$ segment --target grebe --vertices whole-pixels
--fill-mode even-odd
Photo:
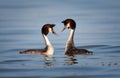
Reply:
[[[42,27],[41,32],[45,41],[46,47],[43,49],[32,49],[20,52],[20,54],[38,54],[49,55],[53,55],[54,51],[54,49],[47,36],[48,33],[51,32],[54,34],[56,34],[53,29],[53,27],[56,25],[54,24],[46,24]]]
[[[74,45],[74,40],[73,40],[76,26],[76,22],[72,19],[67,19],[61,22],[64,24],[64,27],[62,31],[64,31],[66,28],[71,29],[70,34],[66,43],[65,51],[65,55],[70,55],[83,54],[90,54],[94,53],[85,49],[77,49]]]

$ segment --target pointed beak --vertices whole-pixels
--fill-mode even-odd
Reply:
[[[57,35],[57,33],[53,30],[52,34],[53,33],[55,35]]]
[[[53,29],[54,26],[55,28],[55,24],[51,24],[52,28],[52,32],[54,35],[58,35],[57,34]]]
[[[64,23],[66,22],[64,21],[60,22],[64,24],[64,26],[64,27],[61,32],[63,32],[66,28],[65,24]]]
[[[57,34],[52,28],[52,32],[54,35],[58,35]]]
[[[62,30],[62,33],[66,28],[65,26]]]

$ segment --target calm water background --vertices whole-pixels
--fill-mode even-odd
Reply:
[[[62,0],[64,1],[58,0],[4,0],[0,0],[0,78],[43,78],[41,77],[50,78],[105,78],[120,78],[120,0]],[[64,31],[66,32],[61,32],[63,25],[61,21],[66,19],[67,18],[71,18],[75,20],[77,24],[77,27],[74,40],[75,42],[76,47],[80,48],[84,48],[92,51],[95,53],[92,55],[78,55],[74,57],[69,57],[64,55],[64,51],[65,43],[69,34],[69,30]],[[19,54],[19,51],[21,51],[29,49],[35,49],[44,48],[45,46],[44,41],[42,37],[40,29],[45,23],[51,23],[56,24],[56,27],[54,28],[58,34],[57,36],[50,34],[48,36],[53,45],[55,49],[55,51],[54,58],[48,59],[50,60],[45,60],[45,57],[42,55],[35,55],[37,54],[29,55],[23,55]]]

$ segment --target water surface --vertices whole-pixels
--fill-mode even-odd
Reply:
[[[95,0],[63,0],[65,1],[55,0],[52,1],[46,0],[0,0],[0,56],[0,78],[44,78],[42,77],[49,78],[85,78],[119,78],[120,76],[119,71],[120,73],[120,35],[119,37],[120,31],[120,1],[118,0],[99,0],[101,1]],[[69,34],[69,30],[62,32],[61,31],[64,25],[60,22],[66,19],[67,18],[71,18],[75,20],[77,24],[74,41],[77,48],[82,48],[90,50],[94,52],[94,54],[92,55],[77,55],[73,57],[69,57],[64,55],[64,51],[65,43]],[[44,48],[45,46],[44,40],[42,37],[40,29],[41,29],[44,24],[46,24],[47,23],[51,23],[56,24],[56,25],[55,29],[58,34],[57,36],[50,34],[48,36],[55,49],[55,53],[53,58],[49,58],[49,60],[46,60],[45,56],[41,55],[33,54],[34,55],[27,54],[29,55],[24,55],[19,54],[19,52],[24,50],[31,49],[35,49]]]

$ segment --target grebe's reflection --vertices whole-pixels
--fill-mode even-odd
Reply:
[[[44,58],[46,61],[53,60],[54,56],[53,58],[53,55],[45,55]]]
[[[65,61],[67,65],[79,64],[78,63],[77,59],[74,58],[74,56],[67,56],[66,60]]]
[[[50,68],[54,66],[54,57],[51,55],[47,56],[49,55],[45,55],[44,57],[45,61],[44,66],[45,64],[45,68]]]

